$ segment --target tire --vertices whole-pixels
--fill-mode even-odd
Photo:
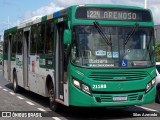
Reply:
[[[13,89],[14,93],[17,93],[19,88],[18,87],[17,76],[15,70],[13,73]]]
[[[49,98],[50,109],[55,112],[58,112],[60,109],[60,104],[55,101],[55,93],[53,85],[54,84],[50,85],[49,90],[48,88]]]

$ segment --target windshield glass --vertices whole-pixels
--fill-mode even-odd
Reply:
[[[130,27],[119,27],[113,26],[115,27],[107,26],[100,26],[100,28],[108,39],[108,41],[112,44],[108,44],[106,39],[105,41],[103,35],[99,33],[97,29],[94,25],[92,26],[75,26],[73,29],[73,40],[71,50],[71,59],[72,63],[78,66],[87,67],[97,67],[99,68],[104,67],[108,68],[109,67],[115,68],[116,67],[146,67],[151,66],[154,64],[154,60],[153,51],[154,53],[153,29],[151,28],[144,28],[138,27],[134,30],[134,34],[133,32],[134,26]]]

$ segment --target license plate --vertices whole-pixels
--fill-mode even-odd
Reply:
[[[113,101],[127,101],[127,97],[125,96],[114,96],[113,99]]]

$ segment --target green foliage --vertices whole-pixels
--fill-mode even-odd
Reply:
[[[156,62],[160,62],[160,40],[157,40],[155,47],[156,57]]]

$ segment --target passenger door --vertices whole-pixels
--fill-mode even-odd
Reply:
[[[56,24],[56,35],[57,33],[56,38],[56,58],[55,63],[56,63],[55,67],[55,71],[56,85],[56,89],[57,93],[56,94],[56,98],[60,99],[60,100],[64,101],[64,86],[65,82],[67,79],[67,65],[66,60],[67,62],[66,58],[67,60],[66,55],[66,47],[63,42],[63,39],[64,31],[66,27],[67,26],[65,21],[61,22]]]
[[[23,35],[23,78],[24,88],[27,89],[28,89],[29,85],[28,87],[28,75],[29,61],[29,49],[30,35],[30,27],[26,28],[24,28]]]

